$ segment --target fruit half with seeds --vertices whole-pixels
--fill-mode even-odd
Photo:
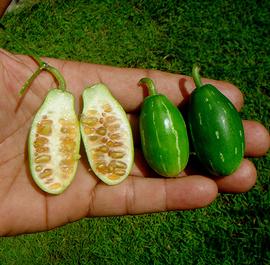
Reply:
[[[196,154],[200,161],[211,174],[221,176],[232,174],[239,166],[243,158],[245,146],[243,125],[239,114],[229,99],[222,94],[217,88],[210,84],[202,84],[199,74],[199,66],[193,66],[193,78],[196,85],[196,88],[190,96],[188,116],[188,123],[190,131],[192,143]]]
[[[74,108],[74,99],[72,94],[56,89],[49,90],[49,92],[44,102],[36,114],[31,127],[28,144],[30,165],[31,172],[34,180],[41,189],[52,194],[57,194],[61,193],[69,186],[75,175],[79,158],[80,136],[79,123]]]
[[[83,95],[83,110],[81,116],[80,123],[81,133],[87,156],[90,165],[95,174],[104,182],[109,185],[114,185],[123,181],[129,174],[133,165],[134,155],[133,139],[130,124],[126,114],[119,102],[114,98],[108,89],[104,84],[98,84],[85,88]]]
[[[70,185],[75,175],[79,158],[80,138],[79,122],[76,115],[74,107],[74,99],[73,95],[65,90],[66,86],[65,81],[58,70],[37,59],[41,67],[29,78],[19,93],[23,94],[25,90],[39,73],[43,70],[49,71],[59,82],[59,89],[50,89],[43,103],[37,112],[33,120],[30,131],[28,141],[28,150],[30,169],[33,178],[37,185],[44,191],[51,194],[60,194]]]
[[[151,168],[161,175],[167,177],[173,177],[178,175],[185,167],[188,161],[189,153],[189,145],[186,127],[184,120],[181,113],[176,106],[173,105],[165,95],[159,94],[156,91],[155,86],[152,80],[148,78],[142,78],[138,84],[147,86],[150,95],[146,97],[141,108],[140,119],[140,131],[142,148],[144,156]]]

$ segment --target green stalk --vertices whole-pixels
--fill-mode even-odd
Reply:
[[[154,82],[149,78],[142,78],[139,82],[138,84],[141,85],[145,85],[147,87],[148,91],[148,92],[150,96],[158,94],[157,93],[157,92]]]
[[[40,65],[40,66],[32,75],[24,84],[20,90],[19,93],[20,97],[21,96],[25,93],[26,89],[30,86],[36,77],[44,70],[45,66],[44,64],[42,65]]]
[[[26,89],[30,86],[36,77],[44,70],[52,74],[56,79],[58,83],[58,89],[62,90],[63,92],[66,91],[66,82],[62,75],[57,69],[52,66],[48,65],[46,62],[42,61],[39,57],[35,56],[30,56],[35,60],[36,60],[39,65],[39,67],[24,84],[22,88],[20,89],[19,94],[21,96],[25,93]]]
[[[65,90],[66,92],[66,82],[64,78],[60,72],[59,71],[59,70],[54,67],[50,65],[46,64],[45,69],[43,70],[45,70],[53,75],[56,79],[58,83],[58,87],[56,87],[64,92]]]
[[[199,65],[195,64],[192,69],[192,74],[194,82],[197,88],[201,87],[203,85],[201,79],[201,77],[199,73],[200,69]]]

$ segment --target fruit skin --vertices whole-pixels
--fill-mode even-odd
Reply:
[[[83,94],[83,108],[81,117],[90,109],[100,109],[102,104],[108,103],[112,106],[114,111],[118,113],[120,119],[121,117],[122,125],[126,128],[126,132],[129,136],[126,143],[129,149],[125,149],[128,159],[126,173],[119,178],[114,180],[110,179],[104,174],[98,172],[96,162],[95,164],[91,149],[91,144],[88,140],[88,137],[84,131],[82,117],[80,123],[81,134],[84,145],[86,152],[88,161],[90,165],[96,176],[108,185],[115,185],[120,183],[126,179],[129,175],[134,163],[134,148],[132,132],[129,121],[125,112],[121,105],[113,96],[106,85],[102,83],[99,83],[85,88]]]
[[[178,175],[185,167],[188,161],[189,153],[189,145],[187,132],[185,123],[181,113],[169,100],[166,96],[160,94],[152,93],[150,96],[146,97],[141,108],[140,121],[139,120],[142,149],[144,156],[150,167],[160,175],[167,177],[173,177]],[[145,79],[141,79],[140,84],[144,83]]]
[[[202,164],[212,175],[223,176],[232,174],[239,166],[243,158],[245,146],[244,137],[244,131],[242,121],[239,114],[229,99],[222,94],[217,88],[210,84],[200,85],[193,91],[190,97],[188,113],[188,124],[190,131],[192,143],[196,154]]]

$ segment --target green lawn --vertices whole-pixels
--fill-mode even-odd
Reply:
[[[59,1],[45,0],[43,1],[25,1],[24,5],[4,17],[3,22],[12,34],[38,55],[128,67],[151,68],[190,75],[193,62],[199,62],[203,67],[203,74],[209,78],[227,80],[237,85],[245,95],[245,106],[241,114],[243,118],[259,120],[269,129],[270,123],[270,2],[250,0],[178,1],[170,0],[142,1],[82,1]],[[270,250],[268,246],[270,241],[270,154],[266,158],[252,159],[258,170],[258,180],[256,186],[248,193],[235,195],[229,194],[221,194],[216,201],[206,208],[191,211],[162,213],[137,216],[85,219],[48,232],[0,239],[0,264],[146,264],[270,264]],[[0,35],[0,46],[14,52],[26,52],[19,46]]]

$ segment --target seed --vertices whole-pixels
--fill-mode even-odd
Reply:
[[[98,111],[93,109],[91,109],[87,111],[87,113],[89,116],[93,115],[97,115],[98,113]]]
[[[114,147],[118,147],[123,145],[123,143],[121,142],[114,142]]]
[[[109,150],[110,149],[106,146],[104,145],[99,147],[95,150],[98,152],[107,153]]]
[[[123,143],[122,142],[118,142],[108,141],[107,144],[109,147],[118,147],[123,145]]]
[[[50,141],[46,138],[44,137],[37,137],[35,141],[34,142],[34,147],[40,147],[44,145]]]
[[[112,147],[114,146],[114,142],[113,141],[109,141],[105,144],[107,144],[107,146]]]
[[[96,141],[99,137],[96,135],[90,135],[89,138],[90,141]]]
[[[68,143],[62,143],[61,146],[60,151],[65,152],[63,153],[74,151],[75,145],[76,145],[75,142],[72,142]]]
[[[36,152],[39,153],[44,153],[49,152],[49,148],[47,147],[36,147]]]
[[[75,122],[72,120],[65,119],[61,118],[60,120],[59,118],[59,123],[64,126],[75,126]]]
[[[109,154],[110,157],[118,159],[116,158],[121,158],[126,154],[124,152],[114,151],[110,151]]]
[[[35,162],[38,163],[46,163],[50,161],[51,160],[51,156],[47,155],[41,155],[37,157],[36,156]]]
[[[74,142],[73,138],[69,137],[62,137],[61,140],[62,144],[69,144],[74,143]]]
[[[103,137],[101,140],[102,143],[105,143],[109,140],[105,137]]]
[[[115,168],[115,164],[110,162],[108,166],[108,168],[109,168],[111,172],[113,172]]]
[[[52,121],[50,120],[44,120],[39,123],[38,122],[37,129],[37,133],[43,135],[47,136],[51,134],[52,132]]]
[[[105,118],[105,123],[107,124],[115,122],[117,119],[115,116],[109,116]]]
[[[119,176],[115,174],[112,174],[108,176],[109,179],[114,180],[119,179]]]
[[[100,160],[104,159],[104,154],[99,152],[96,152],[92,154],[94,160]]]
[[[98,162],[96,169],[97,167],[97,170],[103,174],[109,173],[109,169],[104,162],[100,162],[99,164]]]
[[[120,128],[120,124],[116,124],[108,126],[108,128],[107,128],[110,132],[114,132],[118,130]]]
[[[96,131],[96,133],[103,136],[106,135],[106,128],[104,127],[99,127]]]
[[[98,123],[98,119],[94,117],[88,117],[83,115],[81,118],[81,122],[84,124],[88,124],[87,125],[92,127],[96,125]]]
[[[100,118],[99,121],[99,123],[103,124],[104,122],[104,118]]]
[[[96,165],[97,170],[98,169],[102,169],[106,167],[106,166],[105,162],[98,162]]]
[[[60,131],[62,132],[60,133],[69,134],[75,134],[75,127],[73,126],[63,126],[64,127],[61,127]]]
[[[68,158],[66,159],[61,160],[60,165],[65,166],[72,166],[74,163],[74,159]]]
[[[59,183],[54,183],[50,185],[49,188],[53,189],[57,189],[61,188],[62,185]]]
[[[121,138],[121,135],[119,133],[115,133],[108,136],[113,140],[116,140]]]
[[[47,169],[49,168],[45,169],[42,171],[43,172],[39,174],[39,176],[41,179],[46,178],[47,178],[47,177],[52,175],[52,169]]]
[[[62,138],[61,146],[60,151],[63,152],[69,152],[74,151],[74,149],[76,145],[75,141],[71,138],[67,137],[66,138]]]
[[[104,104],[103,106],[103,110],[106,112],[111,112],[112,111],[112,107],[108,104]]]
[[[116,170],[124,170],[124,172],[127,167],[127,164],[121,161],[112,160],[109,164],[108,166],[109,168],[112,172]]]
[[[124,169],[120,169],[116,168],[114,170],[114,174],[119,175],[117,176],[121,176],[125,175],[126,171]]]
[[[109,147],[118,147],[124,145],[120,142],[118,142],[108,141],[107,144]]]
[[[113,166],[115,168],[126,169],[127,168],[127,164],[125,162],[114,160],[112,160],[109,165],[109,166]]]
[[[88,134],[86,135],[94,133],[95,131],[95,129],[93,128],[88,127],[90,126],[84,126],[84,130],[85,134]]]
[[[36,171],[39,172],[43,169],[43,167],[39,165],[38,164],[35,168]]]

